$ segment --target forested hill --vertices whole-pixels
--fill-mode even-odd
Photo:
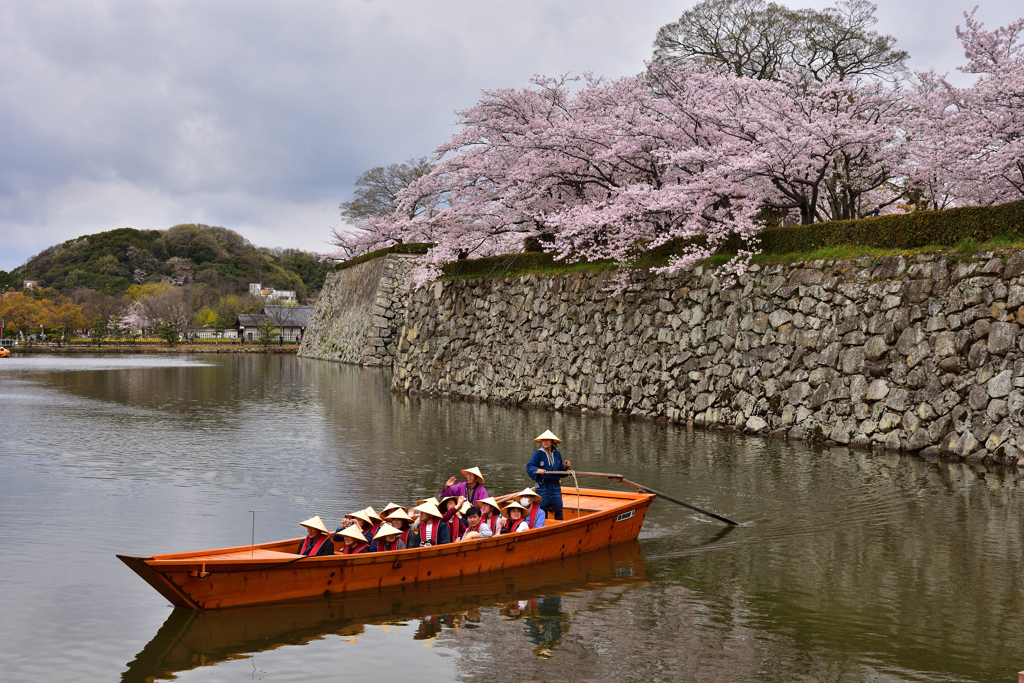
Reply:
[[[192,282],[206,284],[222,290],[248,291],[249,282],[262,282],[265,287],[296,290],[300,300],[318,293],[331,266],[320,262],[318,255],[297,250],[258,248],[239,234],[226,228],[196,224],[181,224],[166,230],[141,230],[123,228],[81,237],[48,248],[8,274],[0,273],[2,286],[20,286],[24,279],[38,280],[41,287],[52,288],[63,293],[86,289],[117,295],[135,284],[168,283],[183,285]]]

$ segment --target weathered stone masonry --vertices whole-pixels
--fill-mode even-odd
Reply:
[[[392,365],[396,353],[398,335],[402,325],[408,299],[406,279],[415,257],[393,254],[329,274],[312,314],[299,350],[300,356],[365,365]]]
[[[398,348],[393,385],[397,391],[684,422],[844,444],[911,450],[1024,465],[1024,335],[1018,333],[1024,317],[1024,252],[983,253],[961,263],[933,254],[753,267],[734,288],[723,289],[714,274],[699,268],[687,273],[641,277],[620,294],[609,293],[607,273],[438,282],[413,293]]]

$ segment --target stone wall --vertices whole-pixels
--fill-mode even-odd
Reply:
[[[408,292],[405,282],[414,258],[406,255],[390,254],[329,275],[311,315],[308,327],[300,345],[299,356],[365,365],[392,365],[396,352],[398,334],[402,325],[408,300]]]
[[[1024,320],[1024,252],[983,253],[962,262],[941,254],[753,267],[734,287],[723,289],[714,274],[699,268],[687,273],[639,277],[624,292],[612,294],[608,273],[437,282],[413,293],[398,349],[393,385],[396,391],[672,421],[859,446],[907,450],[1016,464],[1024,444],[1024,335],[1017,333]]]

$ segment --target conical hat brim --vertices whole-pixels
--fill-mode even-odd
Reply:
[[[524,513],[528,510],[524,506],[513,500],[513,501],[506,503],[502,509],[506,511],[511,508],[522,510]]]
[[[383,518],[375,512],[371,505],[364,509],[365,513],[366,512],[369,517],[378,521],[383,521]]]
[[[423,504],[416,507],[415,510],[436,517],[440,518],[443,516],[436,504],[432,503],[429,500]]]
[[[514,499],[524,496],[529,496],[537,500],[542,500],[542,496],[538,495],[533,489],[527,488],[522,491],[514,495]]]
[[[465,501],[459,510],[461,514],[465,515],[469,509],[473,507],[473,506],[469,501]]]
[[[486,504],[492,506],[495,510],[500,510],[501,506],[493,497],[490,497],[477,501],[478,508],[480,504]]]
[[[472,474],[479,480],[481,484],[485,484],[485,480],[478,467],[473,467],[461,471],[462,475]]]
[[[346,518],[358,519],[365,522],[369,524],[373,524],[373,521],[366,512],[365,510],[360,510],[346,515]]]
[[[326,533],[330,533],[319,516],[314,516],[314,517],[300,523],[301,526],[314,529]]]
[[[402,532],[394,527],[386,523],[384,523],[373,537],[376,542],[379,538],[396,535],[400,535]]]
[[[354,526],[349,526],[342,530],[339,535],[345,537],[349,537],[362,542],[366,544],[366,536]]]
[[[404,509],[400,508],[390,513],[387,517],[388,520],[395,519],[399,519],[410,522],[413,520]]]
[[[539,443],[539,442],[546,439],[549,439],[556,443],[560,443],[562,439],[560,439],[549,430],[547,430],[533,440]]]
[[[385,518],[393,511],[397,509],[403,509],[398,505],[393,503],[389,503],[385,508],[383,508],[380,514]]]

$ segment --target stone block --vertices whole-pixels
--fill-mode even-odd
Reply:
[[[988,360],[989,354],[987,344],[984,342],[979,341],[971,347],[967,357],[968,365],[972,370],[981,367]]]
[[[1010,279],[1018,277],[1024,273],[1024,251],[1015,251],[1007,260],[1004,266],[1002,274],[1002,278]]]
[[[861,348],[854,347],[847,349],[843,357],[842,364],[842,373],[850,375],[858,374],[863,371],[865,358],[865,351]]]
[[[925,333],[919,324],[905,328],[897,341],[896,346],[898,352],[903,355],[909,355],[914,349],[919,344],[925,339]]]
[[[999,398],[1009,396],[1013,389],[1013,375],[1011,370],[1004,370],[990,379],[986,385],[988,395],[992,398]]]
[[[968,397],[968,405],[975,411],[984,411],[988,405],[990,397],[985,387],[976,385],[971,388]]]
[[[886,257],[880,258],[870,277],[876,280],[892,280],[901,276],[907,270],[907,262],[905,257],[898,255],[899,256]]]
[[[990,354],[1002,356],[1014,348],[1017,338],[1017,327],[1015,323],[1003,322],[995,322],[991,324],[989,331],[987,347]]]
[[[878,401],[884,399],[889,393],[890,389],[888,384],[885,380],[879,379],[871,382],[868,387],[864,398],[868,401]]]
[[[932,346],[934,354],[937,358],[943,358],[955,355],[956,351],[955,344],[955,334],[950,331],[936,332],[932,337]]]
[[[866,358],[872,361],[876,361],[884,355],[888,350],[888,344],[883,336],[878,335],[869,338],[864,346],[862,353],[862,358]]]

